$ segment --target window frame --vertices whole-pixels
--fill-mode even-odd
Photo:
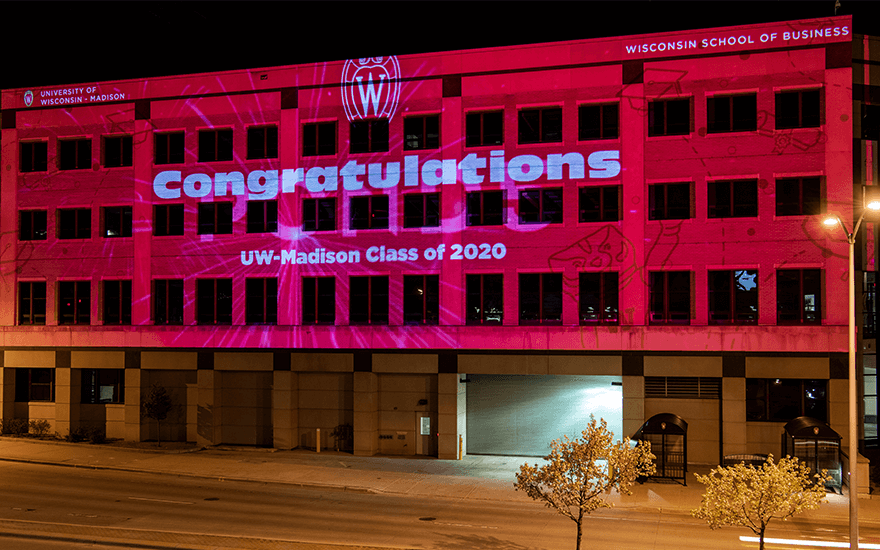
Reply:
[[[133,213],[133,207],[128,205],[123,205],[119,206],[104,206],[101,211],[102,221],[102,229],[101,234],[102,238],[121,238],[132,237]],[[118,224],[119,235],[111,235],[112,224]]]
[[[504,273],[481,273],[479,274],[467,274],[465,280],[465,291],[466,325],[502,325],[504,320]],[[500,316],[497,320],[487,318],[489,313],[495,313],[489,310],[493,297],[500,306]],[[498,284],[498,292],[487,292],[486,287],[491,284]],[[472,283],[476,283],[477,288],[472,288]],[[474,310],[479,315],[473,315]],[[490,276],[493,280],[487,280]],[[480,307],[471,307],[476,305]]]
[[[545,224],[563,224],[563,219],[564,203],[562,187],[556,187],[550,188],[541,187],[539,188],[533,188],[519,189],[518,196],[518,224],[522,225]],[[548,202],[552,207],[553,199],[549,196],[554,193],[558,194],[557,209],[548,208]],[[528,196],[537,193],[537,207],[533,212],[529,212],[530,208],[525,208],[535,204],[535,199]]]
[[[620,325],[620,306],[619,299],[620,291],[618,271],[604,271],[602,272],[579,272],[578,277],[578,304],[579,324],[583,326],[598,325]],[[594,278],[599,279],[595,282],[597,290],[593,292],[587,292],[585,288],[589,283],[594,283],[588,279]],[[585,299],[588,294],[594,294],[598,299],[591,303]],[[593,306],[594,313],[589,313],[587,306]]]
[[[358,119],[350,122],[349,135],[349,154],[355,154],[385,152],[389,152],[390,132],[390,124],[388,118],[375,118],[373,119]],[[365,131],[366,135],[366,139],[362,141],[360,133]],[[355,140],[356,134],[357,129],[357,141]],[[360,130],[364,128],[367,130]]]
[[[278,229],[278,200],[249,200],[246,204],[246,233],[250,234],[263,233],[277,233]]]
[[[652,137],[675,136],[684,136],[689,135],[692,131],[693,112],[692,105],[692,98],[690,97],[668,98],[656,98],[648,101],[648,117],[646,117],[648,126],[647,136]],[[687,122],[683,125],[688,128],[677,129],[683,124],[681,122],[675,123],[676,129],[671,130],[669,120],[669,107],[674,104],[677,106],[687,103]],[[662,104],[662,111],[658,112],[657,110]],[[658,116],[660,120],[658,123]]]
[[[247,277],[245,281],[245,325],[277,325],[278,313],[278,277]]]
[[[24,173],[43,172],[48,171],[48,142],[44,140],[27,140],[19,142],[19,172]],[[29,159],[25,158],[26,154],[26,150],[30,150],[28,154]]]
[[[669,220],[685,220],[693,218],[694,201],[693,182],[682,182],[670,182],[650,183],[648,187],[648,221]],[[683,207],[679,205],[672,207],[669,200],[670,188],[683,188],[687,186],[688,198],[687,216],[683,217],[676,215],[670,214],[670,210],[680,211]],[[663,189],[663,203],[662,208],[658,208],[656,204],[658,196],[656,190],[661,188]],[[663,211],[659,216],[657,213],[658,209]]]
[[[745,132],[757,131],[757,92],[746,93],[728,94],[710,96],[706,98],[707,119],[706,134]]]
[[[327,156],[334,156],[337,154],[338,130],[338,120],[320,121],[302,123],[302,157]],[[328,148],[326,143],[322,143],[322,137],[327,140],[327,128],[332,127],[332,140],[330,144],[333,147]]]
[[[302,223],[303,231],[336,231],[338,215],[336,201],[336,197],[320,197],[316,198],[309,198],[303,199],[303,208]],[[333,216],[329,219],[321,214],[332,212]],[[326,227],[332,223],[332,227]]]
[[[91,217],[92,213],[90,208],[65,208],[63,209],[58,209],[56,213],[57,218],[56,223],[57,239],[64,240],[91,239]],[[65,214],[69,212],[73,214],[73,236],[64,236],[71,229],[65,227],[66,223],[71,221],[64,219]]]
[[[80,399],[80,404],[125,404],[125,369],[81,369],[80,376],[81,374],[80,382],[81,386]],[[101,399],[101,388],[113,387],[113,396],[109,399]]]
[[[311,326],[324,325],[336,325],[336,276],[317,275],[315,276],[303,276],[301,282],[302,296],[301,300],[302,306],[302,324]]]
[[[830,406],[828,384],[828,379],[766,378],[746,378],[745,403],[747,422],[787,422],[801,416],[810,416],[827,423]],[[773,399],[773,388],[778,385],[782,391],[786,386],[790,388],[795,387],[799,402],[795,404],[789,399],[787,403],[779,398]],[[813,385],[819,382],[823,384],[824,399],[808,399],[808,386]],[[796,406],[797,410],[788,415],[780,415],[784,410]],[[813,401],[820,405],[818,409],[814,406],[810,407],[807,401]],[[820,409],[825,414],[817,414]]]
[[[385,326],[389,325],[389,277],[385,275],[365,275],[361,276],[349,276],[349,325],[370,325]],[[360,307],[361,304],[355,304],[355,299],[366,300],[366,314],[355,314],[355,306]],[[366,282],[366,289],[354,288]]]
[[[56,316],[57,314],[58,325],[91,325],[91,281],[87,280],[59,280],[58,285],[57,302],[58,306]],[[64,301],[71,297],[71,302],[70,306],[65,306]]]
[[[617,222],[622,220],[621,185],[601,185],[583,186],[578,188],[578,223]],[[595,198],[587,196],[594,193],[598,193],[598,209],[588,209],[585,207],[585,203]],[[615,206],[612,218],[611,214],[612,210],[608,207],[609,197],[605,196],[610,193],[609,189],[614,191],[613,202]],[[594,218],[588,218],[587,212],[596,212],[598,215]]]
[[[529,325],[561,325],[563,318],[563,282],[562,273],[543,272],[541,273],[518,273],[518,324],[522,326]],[[554,296],[558,301],[558,318],[553,317],[554,311],[548,307],[548,300],[553,300]],[[526,316],[526,310],[532,310],[533,302],[537,305],[537,310],[531,311]],[[529,281],[530,277],[537,277],[537,281]],[[558,286],[558,291],[552,288]],[[550,286],[551,290],[545,290]]]
[[[435,193],[411,193],[403,194],[403,229],[434,227],[440,227],[441,223],[441,197],[439,192]],[[413,212],[414,207],[418,212]]]
[[[648,293],[649,303],[648,312],[650,325],[690,325],[693,317],[692,311],[694,303],[693,296],[693,271],[671,270],[669,271],[650,271],[649,276],[649,286]],[[686,293],[679,290],[670,290],[671,284],[676,281],[669,281],[672,275],[676,276],[677,280],[681,281],[683,275],[688,285]],[[673,299],[675,295],[682,296],[687,295],[687,304],[686,311],[679,308],[674,309]]]
[[[174,204],[153,204],[153,237],[176,236],[180,236],[184,235],[185,225],[185,205],[181,203]],[[165,212],[162,216],[165,222],[160,224],[160,210]],[[179,218],[179,224],[175,221]]]
[[[132,324],[131,318],[132,308],[132,279],[114,279],[112,280],[102,280],[101,288],[102,292],[102,320],[104,325],[118,325],[127,326]]]
[[[364,230],[385,229],[389,229],[390,211],[390,201],[388,195],[362,195],[350,197],[349,230]],[[357,216],[361,212],[367,212],[366,216]],[[384,216],[382,215],[383,210],[384,205]]]
[[[707,218],[712,219],[741,218],[757,218],[759,213],[758,194],[758,179],[721,179],[707,181]]]
[[[154,325],[158,326],[171,325],[175,326],[184,324],[184,279],[153,279],[151,283],[151,319]]]
[[[229,235],[233,234],[233,201],[215,201],[213,202],[199,202],[197,209],[197,235]]]
[[[758,269],[710,270],[708,272],[708,323],[714,325],[754,325],[759,322],[760,296]],[[738,272],[747,275],[752,272],[755,280],[755,291],[752,295],[748,289],[740,290],[738,282]],[[716,282],[723,281],[727,286],[723,288],[717,288]],[[754,305],[754,312],[747,312],[745,308]],[[753,303],[748,299],[753,296]]]
[[[822,126],[823,122],[823,88],[810,88],[812,89],[782,90],[777,90],[774,95],[774,121],[775,129],[780,130],[786,130],[802,128],[818,128]],[[788,120],[780,117],[781,105],[781,100],[794,95],[797,95],[797,121],[790,123],[784,122],[780,125],[780,120]],[[816,113],[810,113],[809,117],[804,115],[806,109],[804,95],[815,93]]]
[[[439,275],[434,274],[403,275],[403,325],[438,325],[440,312],[439,295]]]
[[[246,129],[246,160],[278,159],[279,142],[278,126],[274,124],[253,125]]]
[[[108,168],[133,167],[133,135],[105,135],[101,137],[103,167]],[[118,147],[118,160],[115,156]],[[111,151],[115,152],[111,157]]]
[[[403,118],[403,151],[429,150],[439,149],[441,141],[440,137],[441,131],[441,118],[439,113],[430,113],[432,114],[410,115]],[[429,120],[431,125],[436,124],[436,131],[434,134],[434,128],[429,128]]]
[[[525,145],[547,143],[563,143],[564,129],[563,107],[559,105],[550,105],[539,107],[524,107],[517,110],[517,145]],[[537,113],[537,121],[532,121],[527,120],[533,113]],[[556,125],[556,121],[551,118],[558,113],[558,129]],[[528,132],[535,122],[537,122],[537,127]],[[531,137],[532,132],[536,133],[536,137]],[[555,138],[558,131],[558,139]]]
[[[197,162],[201,163],[218,162],[226,162],[234,160],[234,133],[232,128],[204,128],[197,130],[198,148]],[[214,134],[213,140],[206,139],[209,134]],[[227,138],[228,135],[228,152],[226,142]],[[214,141],[211,147],[210,141]]]
[[[825,214],[825,179],[820,176],[804,176],[800,177],[775,177],[775,217],[803,216]],[[796,182],[798,196],[797,201],[789,200],[784,200],[781,190],[781,184],[790,184]],[[807,181],[815,186],[814,212],[807,207],[810,203],[806,196]]]
[[[79,138],[64,138],[58,140],[58,150],[57,161],[59,171],[83,170],[92,168],[92,140],[89,136]],[[68,152],[64,151],[68,144],[74,144],[73,159],[73,166],[69,164]],[[88,145],[84,148],[83,149],[83,145]]]
[[[607,103],[587,103],[578,105],[578,141],[589,141],[619,139],[620,135],[619,108],[619,102],[609,102]],[[598,117],[598,128],[588,127],[586,120],[588,111],[596,108]],[[606,119],[613,119],[613,124],[606,124]],[[596,135],[592,134],[591,130],[597,130]]]
[[[506,194],[504,190],[486,190],[482,191],[472,191],[466,193],[465,224],[468,227],[497,226],[502,226],[506,225]],[[486,197],[499,197],[501,202],[500,207],[500,212],[486,214]],[[474,215],[471,211],[472,199],[479,197],[479,213]],[[486,219],[490,216],[497,216],[500,218],[497,222]],[[478,223],[471,223],[476,216]]]
[[[48,239],[48,210],[27,209],[25,210],[19,210],[19,222],[18,241],[43,241]]]
[[[226,326],[232,324],[233,304],[233,289],[232,278],[196,278],[196,324],[206,326]]]
[[[154,165],[161,165],[184,164],[186,159],[185,136],[185,131],[180,130],[178,131],[160,131],[154,133]],[[177,142],[177,135],[180,139],[179,144]],[[159,142],[164,140],[164,144]],[[160,157],[160,151],[163,151]]]
[[[504,144],[504,109],[472,111],[465,114],[465,147],[475,147],[500,146]],[[500,127],[498,133],[498,137],[496,141],[491,141],[487,138],[486,125],[486,115],[499,115]],[[478,121],[479,129],[476,134],[471,132],[476,123],[473,121]],[[494,134],[487,134],[491,136]]]
[[[19,403],[36,402],[45,402],[43,403],[55,402],[56,396],[56,377],[54,368],[15,368],[15,392],[14,401]],[[48,391],[48,397],[44,398],[35,398],[35,388],[42,388],[46,387]],[[36,374],[41,374],[48,378],[48,382],[35,382]]]
[[[18,308],[16,319],[18,326],[45,326],[47,317],[46,307],[47,303],[47,281],[18,281],[18,298],[17,302]],[[28,290],[27,297],[22,290],[26,287]],[[41,291],[41,296],[37,296],[39,288]]]
[[[799,269],[776,269],[776,301],[777,325],[801,325],[808,326],[821,325],[823,316],[823,294],[825,285],[824,270],[817,268],[803,268]],[[807,282],[816,285],[814,295],[813,310],[812,315],[816,318],[810,319],[809,305],[806,300]],[[788,305],[782,301],[785,297],[792,294],[792,290],[795,284],[797,285],[796,306],[792,300]],[[787,311],[796,309],[798,319],[794,319],[794,314]],[[805,281],[806,275],[815,280]],[[788,276],[797,273],[796,277]],[[783,273],[787,277],[781,277]]]

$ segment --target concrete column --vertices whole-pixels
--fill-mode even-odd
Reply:
[[[55,372],[55,431],[62,436],[68,435],[71,429],[79,428],[80,412],[79,402],[80,398],[80,371],[76,369],[56,367]]]
[[[0,367],[0,420],[10,420],[14,418],[15,379],[15,369]],[[0,352],[0,357],[2,357],[3,352]]]
[[[747,445],[748,438],[747,433],[745,400],[746,396],[746,379],[742,377],[724,377],[722,381],[722,414],[723,422],[722,426],[723,438],[722,457],[731,454],[744,454],[748,452]]]
[[[298,373],[287,371],[274,371],[273,376],[272,405],[273,447],[277,449],[292,449],[297,447],[298,421],[299,404],[298,399]]]
[[[126,368],[124,372],[125,393],[124,416],[125,433],[124,437],[125,441],[132,441],[139,442],[144,440],[142,428],[141,410],[142,376],[142,371],[138,368]]]
[[[622,376],[622,390],[623,400],[622,409],[623,437],[632,437],[645,422],[644,387],[644,376]]]
[[[353,399],[354,456],[372,456],[378,452],[378,412],[379,408],[378,385],[378,375],[368,372],[354,372]]]
[[[464,385],[459,382],[459,373],[439,373],[438,378],[438,451],[438,459],[458,459],[459,427],[458,401],[459,387]]]
[[[222,424],[220,395],[221,389],[221,372],[212,370],[198,370],[198,377],[197,426],[195,442],[199,445],[214,445],[221,443],[221,428]]]

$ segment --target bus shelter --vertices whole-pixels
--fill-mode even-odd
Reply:
[[[782,437],[782,456],[792,456],[807,464],[813,473],[826,469],[832,479],[826,483],[826,487],[841,491],[842,475],[840,448],[841,436],[825,423],[817,419],[805,416],[801,416],[790,421],[784,426]]]
[[[656,457],[656,473],[650,478],[659,478],[679,480],[686,486],[687,460],[687,422],[677,415],[669,413],[660,413],[652,417],[641,426],[634,436],[635,440],[646,441],[651,444],[651,451]]]

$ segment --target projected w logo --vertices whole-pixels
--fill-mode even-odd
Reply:
[[[400,93],[400,71],[396,56],[388,57],[361,58],[357,60],[347,60],[343,68],[342,83],[343,106],[349,121],[367,118],[391,118],[395,113]]]

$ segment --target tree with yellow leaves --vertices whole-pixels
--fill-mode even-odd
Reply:
[[[629,438],[613,443],[613,432],[608,431],[606,421],[601,418],[599,424],[591,415],[591,422],[578,438],[571,440],[567,436],[551,442],[551,453],[544,458],[548,463],[540,467],[523,464],[516,476],[515,489],[524,491],[530,498],[542,502],[575,522],[577,526],[577,540],[576,549],[580,550],[583,516],[601,507],[612,507],[601,496],[615,489],[622,494],[631,494],[630,488],[637,477],[655,473],[654,456],[650,451],[650,444],[644,441],[633,447]]]
[[[771,454],[765,463],[757,468],[742,463],[732,466],[715,468],[706,476],[695,474],[697,480],[707,486],[700,507],[692,512],[693,517],[707,520],[712,530],[727,525],[748,527],[760,540],[760,550],[764,550],[764,536],[768,523],[774,518],[786,519],[806,510],[816,509],[825,498],[825,481],[830,479],[825,470],[811,477],[809,467],[796,458],[786,457],[775,463]]]

